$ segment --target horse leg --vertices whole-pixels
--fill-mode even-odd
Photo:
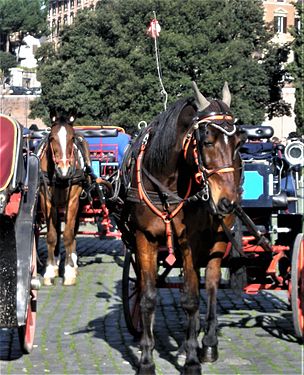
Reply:
[[[218,358],[218,346],[217,329],[218,325],[216,309],[217,307],[217,292],[221,274],[221,257],[216,257],[210,259],[207,265],[205,277],[206,281],[207,305],[207,310],[205,320],[205,334],[202,341],[202,351],[200,357],[201,362],[215,362]]]
[[[186,338],[184,345],[186,353],[186,359],[184,367],[184,374],[201,374],[201,367],[198,355],[199,349],[198,340],[197,340],[200,329],[199,304],[199,273],[195,269],[193,263],[192,253],[185,238],[183,238],[178,240],[183,256],[184,284],[181,299],[181,304],[188,318],[188,324]]]
[[[79,204],[79,196],[81,192],[81,187],[77,186],[73,186],[70,193],[70,198],[68,204],[66,215],[66,221],[63,236],[64,245],[66,253],[65,261],[64,278],[63,285],[68,286],[76,284],[77,271],[78,271],[76,247],[76,242],[75,235],[76,237],[75,229]]]
[[[57,221],[56,228],[57,236],[57,240],[54,252],[55,260],[57,267],[55,270],[56,277],[60,276],[59,275],[60,258],[61,258],[60,252],[61,238],[61,225],[60,214],[58,210],[57,211]]]
[[[141,356],[139,366],[138,374],[142,375],[145,374],[155,374],[155,365],[153,359],[154,340],[153,331],[154,316],[157,297],[156,288],[157,257],[158,247],[156,242],[150,243],[143,232],[137,231],[136,234],[137,254],[140,267],[141,297],[140,304],[142,324],[143,326],[143,332],[140,344],[141,350]]]
[[[57,222],[58,218],[56,210],[57,209],[51,208],[47,211],[51,212],[46,216],[50,219],[47,220],[47,245],[48,253],[47,264],[45,272],[43,276],[43,282],[45,286],[50,286],[54,284],[55,277],[58,277],[58,263],[55,257],[55,250],[57,243],[58,234],[57,233]]]

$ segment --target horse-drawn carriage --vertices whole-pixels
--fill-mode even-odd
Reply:
[[[40,284],[37,273],[35,235],[36,215],[36,207],[39,185],[39,161],[36,155],[30,152],[27,139],[23,132],[23,127],[13,118],[0,114],[0,225],[1,229],[0,242],[0,327],[9,328],[17,327],[22,351],[27,354],[32,350],[36,325],[37,294]]]
[[[125,320],[130,333],[135,337],[141,337],[142,352],[139,371],[153,373],[153,317],[156,304],[156,288],[182,288],[181,302],[188,319],[188,328],[184,346],[186,353],[185,372],[200,373],[199,362],[211,362],[217,359],[216,287],[237,287],[247,293],[256,293],[261,290],[286,290],[289,294],[296,336],[302,341],[304,332],[304,255],[302,225],[303,221],[303,203],[299,188],[303,156],[303,143],[297,141],[297,149],[271,146],[269,150],[246,158],[244,154],[249,142],[262,138],[268,139],[274,134],[270,127],[235,126],[229,109],[230,99],[227,87],[223,89],[223,101],[215,100],[209,103],[193,84],[197,104],[189,100],[179,101],[158,117],[145,129],[141,132],[125,156],[121,171],[122,175],[120,196],[124,201],[117,218],[126,247],[122,285],[122,295]],[[196,341],[200,325],[198,311],[197,287],[206,287],[208,301],[202,350]],[[220,267],[227,268],[230,274],[230,284],[222,283]],[[190,240],[192,249],[187,248]]]
[[[303,143],[296,141],[286,147],[269,142],[255,141],[260,138],[269,139],[273,134],[273,129],[265,126],[241,126],[247,135],[248,139],[254,141],[246,144],[240,149],[244,163],[244,174],[242,207],[248,216],[243,224],[242,217],[235,220],[233,237],[240,242],[234,247],[232,242],[228,242],[226,254],[233,253],[229,257],[225,256],[222,267],[229,271],[230,284],[223,277],[221,288],[237,288],[241,286],[244,293],[255,294],[262,290],[284,290],[288,291],[293,317],[295,335],[299,338],[303,338],[304,330],[304,293],[303,278],[304,258],[302,226],[303,222],[303,179],[301,184],[301,167],[303,167]],[[135,337],[139,337],[143,331],[139,313],[140,289],[138,277],[137,262],[135,256],[134,249],[130,248],[126,250],[123,274],[123,303],[125,319],[129,332]],[[176,263],[172,266],[166,263],[167,248],[161,247],[158,254],[158,265],[157,288],[181,288],[183,281],[181,277],[176,277],[175,269],[181,267],[181,263]],[[202,277],[201,287],[204,287],[204,281]],[[290,156],[294,151],[296,156]],[[175,275],[170,279],[170,273]]]
[[[35,150],[40,160],[41,170],[40,193],[37,218],[40,234],[46,234],[48,253],[45,270],[43,278],[45,285],[52,285],[59,274],[60,265],[65,261],[63,281],[64,285],[72,285],[76,284],[77,269],[76,234],[83,234],[106,238],[120,238],[120,234],[117,230],[113,230],[114,224],[110,217],[105,198],[111,196],[112,192],[111,180],[117,173],[122,151],[121,147],[126,147],[125,143],[121,144],[121,139],[128,142],[129,138],[121,127],[107,126],[73,126],[73,122],[67,115],[55,114],[51,128],[43,130],[30,131],[30,137],[32,141],[39,141]],[[60,249],[61,236],[62,232],[66,252],[61,254]],[[96,230],[86,230],[87,223],[96,225]]]

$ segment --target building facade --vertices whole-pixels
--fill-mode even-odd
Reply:
[[[94,10],[99,0],[50,0],[49,7],[48,20],[49,26],[51,30],[51,41],[58,42],[58,36],[60,31],[65,25],[69,25],[73,23],[74,18],[79,10],[87,8]]]
[[[293,39],[290,30],[293,27],[300,28],[300,21],[294,5],[295,0],[263,0],[264,12],[264,17],[265,23],[273,25],[276,32],[274,37],[273,42],[283,45],[286,43],[290,43]],[[295,89],[290,81],[290,77],[286,77],[282,91],[282,95],[284,100],[292,106],[292,116],[275,117],[271,120],[265,119],[265,125],[271,125],[274,129],[275,136],[282,138],[286,137],[289,133],[296,130],[295,117],[293,109],[294,109],[295,99]],[[292,50],[288,58],[288,63],[293,61],[294,58]]]

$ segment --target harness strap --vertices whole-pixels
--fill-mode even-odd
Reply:
[[[142,170],[142,161],[147,143],[148,137],[146,137],[141,146],[140,152],[137,159],[136,166],[136,175],[138,191],[140,200],[145,202],[147,206],[151,209],[151,211],[163,220],[165,224],[166,229],[167,245],[169,253],[168,257],[166,259],[167,263],[171,266],[173,265],[176,259],[174,255],[173,239],[172,232],[172,226],[171,222],[174,217],[179,213],[190,194],[192,184],[192,180],[190,179],[187,191],[185,197],[172,212],[166,210],[162,211],[157,208],[150,199],[145,190],[144,186],[143,186],[141,170]]]
[[[272,252],[272,248],[267,238],[260,233],[256,228],[255,225],[251,219],[245,212],[242,207],[238,204],[234,204],[234,211],[235,213],[246,226],[247,228],[252,234],[258,242],[257,244],[261,246],[265,251],[266,252]]]
[[[200,185],[206,182],[206,178],[207,179],[214,174],[233,172],[236,169],[231,165],[224,165],[220,167],[212,169],[205,168],[199,161],[199,154],[197,148],[197,141],[193,136],[194,132],[197,128],[197,127],[200,122],[196,122],[192,127],[191,131],[186,134],[183,140],[184,159],[186,159],[189,146],[192,141],[193,147],[193,155],[195,163],[197,166],[199,171],[195,175],[195,181]],[[220,130],[226,134],[221,127]],[[213,126],[215,124],[209,124]],[[232,133],[228,135],[232,135]]]
[[[147,169],[142,166],[142,170],[144,173],[150,180],[153,184],[157,186],[158,190],[162,193],[165,192],[168,196],[169,197],[174,198],[172,199],[176,201],[175,203],[179,203],[183,200],[178,195],[170,190],[159,181],[152,175],[148,171]],[[166,200],[169,204],[168,199],[166,199]]]

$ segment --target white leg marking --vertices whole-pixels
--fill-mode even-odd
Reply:
[[[44,278],[55,278],[56,274],[55,276],[55,270],[53,265],[48,265],[46,268],[46,270],[44,274]]]

